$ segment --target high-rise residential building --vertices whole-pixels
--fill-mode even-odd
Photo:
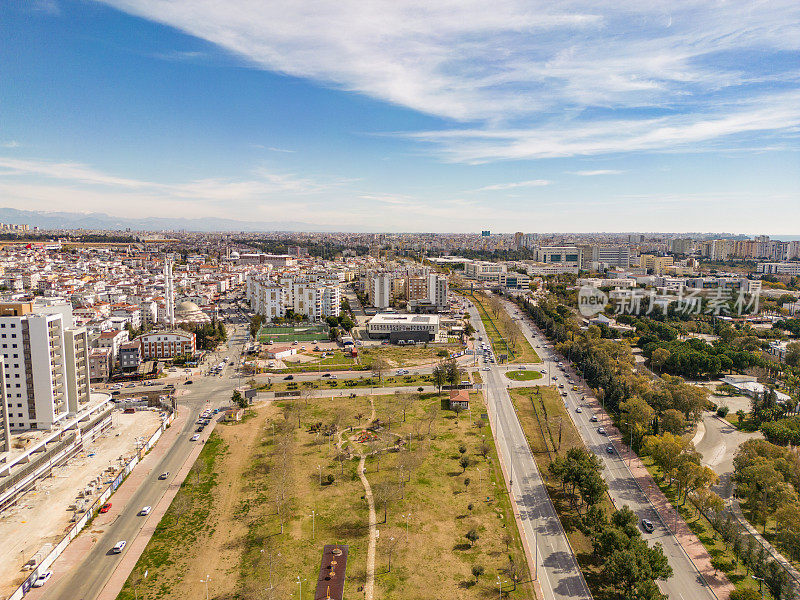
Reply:
[[[60,307],[36,306],[32,303],[0,303],[0,351],[4,365],[3,403],[7,411],[10,429],[47,429],[88,402],[88,339],[84,328],[73,329],[71,319]]]
[[[671,252],[678,254],[684,254],[688,255],[693,253],[695,249],[695,245],[694,240],[687,238],[679,238],[671,240]]]
[[[8,405],[5,399],[5,394],[2,394],[3,400],[0,406],[0,452],[10,452],[10,429],[9,412],[11,408]],[[5,386],[6,380],[4,363],[0,360],[0,389],[5,390]]]
[[[447,276],[436,273],[431,273],[428,277],[428,291],[427,300],[439,310],[445,310],[449,305],[448,301],[449,285]]]
[[[377,308],[387,308],[391,305],[392,293],[392,286],[391,281],[392,277],[388,274],[379,274],[374,276],[369,280],[368,291],[368,298],[371,305]]]
[[[409,301],[414,301],[426,299],[428,296],[428,280],[424,277],[419,276],[415,277],[408,277],[406,280],[405,299]]]
[[[583,251],[581,265],[587,265],[590,263],[600,263],[611,266],[626,268],[630,266],[630,249],[626,246],[580,246]]]
[[[89,403],[91,397],[90,376],[89,367],[90,361],[88,332],[85,327],[65,328],[64,335],[65,361],[67,372],[68,405],[70,413],[77,413]]]

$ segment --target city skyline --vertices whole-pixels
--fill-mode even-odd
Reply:
[[[0,205],[27,210],[101,212],[117,217],[218,218],[263,222],[297,221],[340,231],[728,231],[747,234],[793,235],[800,218],[796,133],[799,121],[797,5],[789,3],[754,10],[742,2],[719,7],[676,4],[670,12],[651,7],[576,3],[559,10],[512,2],[426,6],[319,4],[314,14],[299,7],[236,2],[218,10],[213,3],[118,1],[87,3],[52,0],[2,6],[0,78],[5,119],[0,128]]]

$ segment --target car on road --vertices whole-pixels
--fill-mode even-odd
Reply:
[[[99,513],[103,514],[108,513],[112,506],[112,502],[108,502],[101,506],[100,510],[99,508]]]
[[[137,513],[141,516],[144,516],[149,515],[153,507],[149,506],[145,506]]]
[[[604,427],[600,426],[602,427],[598,427],[597,432],[602,435],[606,435],[606,431]]]
[[[134,383],[130,383],[125,386],[127,388],[131,388],[136,387],[136,384]]]
[[[609,444],[606,448],[606,452],[613,455],[615,452],[613,445]]]
[[[561,394],[565,399],[568,395],[567,392],[561,392]]]
[[[200,436],[197,432],[196,434],[195,434],[191,437],[191,441],[195,441],[199,440]]]
[[[167,472],[162,472],[164,473],[160,474],[158,479],[161,480],[166,480],[169,475],[169,474],[168,470]]]
[[[582,413],[582,408],[579,406],[575,409],[576,413]]]
[[[111,553],[116,554],[120,554],[128,543],[124,540],[122,540],[117,542],[111,550]]]
[[[197,427],[196,431],[197,433],[201,433],[204,429],[204,425],[201,425]]]
[[[294,378],[294,376],[290,374],[283,378],[285,380],[293,380]]]
[[[331,377],[331,374],[329,373],[325,373],[323,374],[322,375],[323,378]]]
[[[491,370],[490,367],[486,366],[487,367],[483,367],[483,371],[489,371]]]
[[[184,385],[188,385],[193,384],[193,381],[192,380],[188,380],[184,382]]]
[[[596,415],[592,415],[592,417],[590,419],[591,422],[597,422],[598,420],[597,416]]]
[[[32,584],[32,587],[37,587],[35,588],[41,587],[49,580],[52,575],[52,571],[48,570],[41,574],[36,578]]]
[[[652,533],[654,530],[654,525],[650,520],[646,519],[642,519],[641,523],[642,529],[643,529],[648,533]]]
[[[564,387],[564,384],[560,384],[557,386],[561,389],[565,388]]]
[[[556,379],[557,381],[557,376],[552,376],[551,379],[555,381]]]
[[[546,372],[546,370],[545,369],[541,369],[540,372],[540,373],[545,374]]]

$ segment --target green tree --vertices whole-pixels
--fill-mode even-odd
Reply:
[[[232,403],[240,408],[247,408],[248,402],[238,390],[234,390],[231,399]]]
[[[660,416],[660,429],[664,432],[668,432],[675,435],[681,435],[686,430],[687,424],[686,418],[682,412],[675,409],[668,409]]]
[[[476,529],[471,529],[465,534],[465,538],[469,541],[470,547],[474,546],[474,545],[480,537]]]

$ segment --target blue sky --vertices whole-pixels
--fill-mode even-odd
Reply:
[[[544,2],[451,0],[402,2],[398,0],[289,2],[189,0],[0,0],[0,205],[31,210],[97,211],[120,216],[215,216],[254,221],[301,221],[313,228],[378,231],[722,231],[781,234],[800,234],[800,5],[795,2]]]

